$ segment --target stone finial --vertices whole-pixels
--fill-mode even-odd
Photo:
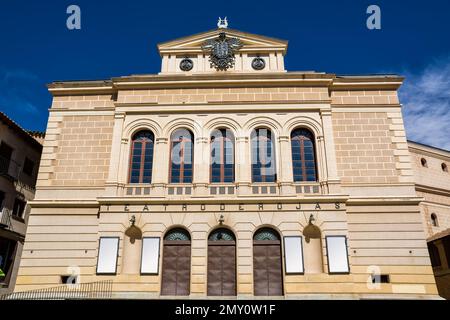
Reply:
[[[226,16],[223,20],[220,16],[217,24],[217,25],[219,29],[226,29],[228,26],[227,18]]]

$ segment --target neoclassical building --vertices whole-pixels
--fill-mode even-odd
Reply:
[[[279,298],[438,298],[437,289],[429,257],[420,204],[422,198],[417,195],[412,161],[408,148],[397,91],[404,79],[396,75],[341,76],[323,72],[292,72],[285,69],[286,41],[225,28],[222,24],[218,29],[159,44],[162,71],[157,74],[127,76],[98,81],[54,82],[48,86],[53,97],[38,178],[36,197],[33,203],[16,288],[21,291],[58,286],[73,274],[80,283],[112,279],[114,296],[125,298],[216,298],[220,296],[242,299],[268,296]]]

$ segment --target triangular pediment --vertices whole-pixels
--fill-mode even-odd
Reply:
[[[190,53],[201,52],[201,46],[206,41],[218,37],[219,33],[224,32],[226,33],[227,37],[239,38],[243,44],[241,51],[246,52],[263,52],[274,51],[282,53],[283,55],[286,53],[288,42],[284,40],[277,39],[259,35],[252,34],[232,29],[215,29],[209,31],[184,37],[158,44],[158,49],[161,55],[171,53]]]

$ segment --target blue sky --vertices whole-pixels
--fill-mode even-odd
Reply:
[[[408,77],[400,92],[408,138],[450,150],[450,0],[415,1],[411,0],[382,1],[334,0],[308,1],[210,1],[149,1],[139,0],[117,1],[102,0],[42,1],[10,1],[0,0],[0,109],[27,129],[45,130],[51,99],[45,84],[58,80],[103,79],[117,76],[160,72],[160,61],[156,47],[157,43],[215,28],[218,16],[228,16],[230,28],[289,40],[286,68],[290,71],[309,70],[341,74],[397,73]],[[381,7],[382,30],[367,30],[366,25],[366,9],[371,3]],[[66,27],[66,8],[74,3],[81,8],[81,30],[70,31]]]

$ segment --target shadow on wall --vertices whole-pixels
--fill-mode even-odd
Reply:
[[[323,273],[322,251],[321,232],[320,228],[312,224],[312,221],[310,220],[309,224],[304,228],[303,233],[305,240],[304,252],[305,256],[305,273],[315,274],[316,273]]]
[[[122,273],[127,274],[140,274],[140,262],[142,243],[142,233],[141,229],[132,224],[125,232],[125,235],[123,253],[123,266]]]

